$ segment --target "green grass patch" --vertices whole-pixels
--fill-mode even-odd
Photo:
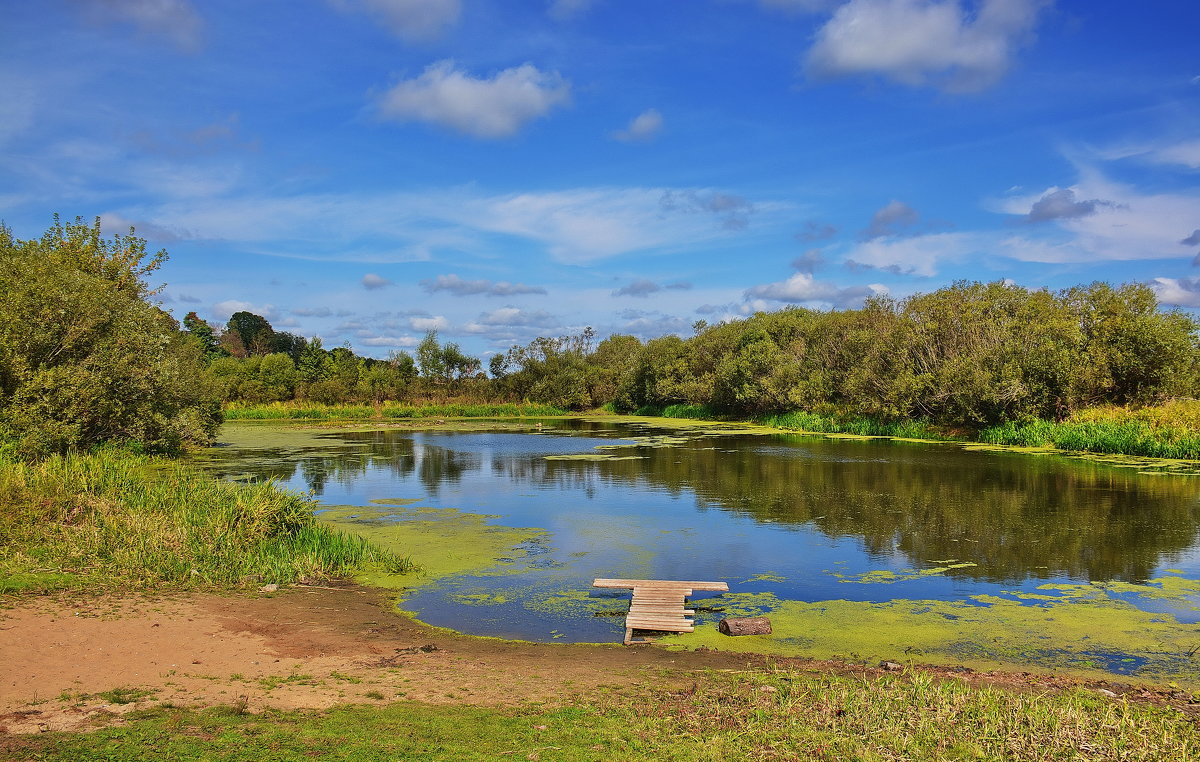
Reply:
[[[1193,760],[1200,749],[1200,730],[1194,720],[1176,709],[1109,699],[1084,692],[1023,692],[973,687],[924,673],[871,676],[847,676],[782,670],[734,675],[719,672],[698,676],[682,689],[591,693],[591,703],[557,707],[491,708],[456,705],[452,708],[411,702],[339,708],[325,713],[277,712],[256,715],[220,708],[200,712],[172,709],[147,710],[127,725],[83,734],[51,733],[6,739],[4,750],[18,758],[37,760],[305,760],[466,760],[535,759],[567,761],[629,759],[680,760],[965,760]]]
[[[838,433],[862,436],[878,436],[921,439],[948,439],[946,435],[926,421],[918,419],[883,421],[860,417],[847,417],[829,416],[803,411],[794,411],[786,413],[757,417],[754,422],[760,425],[776,428],[819,433]]]
[[[980,441],[991,444],[1037,447],[1049,446],[1064,450],[1172,459],[1200,459],[1200,402],[1178,401],[1157,407],[1134,409],[1108,407],[1082,410],[1061,423],[1038,419],[1021,422],[1009,422],[982,430],[979,435]]]
[[[373,568],[404,572],[412,570],[411,561],[359,538],[320,524],[313,516],[314,500],[271,484],[224,484],[194,469],[172,461],[115,450],[92,453],[55,456],[37,464],[0,459],[0,593],[39,593],[65,589],[186,588],[293,582],[299,579],[342,576]]]
[[[325,405],[303,402],[280,402],[267,404],[228,403],[224,411],[226,420],[377,420],[426,418],[498,418],[563,416],[568,412],[554,406],[534,403],[459,403],[416,405],[388,403],[377,406],[369,405]]]

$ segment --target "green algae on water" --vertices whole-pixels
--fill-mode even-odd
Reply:
[[[874,664],[881,660],[964,665],[979,669],[1037,667],[1081,676],[1112,678],[1113,674],[1147,680],[1172,680],[1200,687],[1200,661],[1195,656],[1200,637],[1195,625],[1181,623],[1169,614],[1143,611],[1112,593],[1137,592],[1152,598],[1191,602],[1200,590],[1200,581],[1171,578],[1154,579],[1147,585],[1043,585],[1048,594],[978,595],[959,602],[897,599],[880,603],[833,600],[814,602],[781,600],[768,593],[746,594],[728,593],[719,597],[725,616],[770,616],[773,632],[768,636],[730,637],[719,634],[708,617],[694,633],[670,636],[662,643],[812,658],[838,658]]]
[[[544,529],[507,527],[492,523],[496,516],[463,512],[456,509],[412,505],[412,500],[378,500],[367,506],[328,506],[319,513],[320,520],[338,528],[364,537],[380,546],[409,556],[420,571],[403,575],[375,573],[363,576],[362,582],[389,588],[410,588],[427,584],[440,578],[461,574],[496,575],[515,573],[521,569],[515,562],[527,555],[531,546],[545,542],[548,535]]]

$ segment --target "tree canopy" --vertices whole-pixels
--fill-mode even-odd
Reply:
[[[167,259],[165,250],[148,256],[144,240],[132,234],[104,238],[98,218],[90,225],[80,218],[65,224],[58,218],[40,239],[16,240],[8,228],[0,225],[0,438],[26,457],[117,441],[130,442],[149,450],[176,450],[186,442],[207,442],[220,422],[219,401],[207,383],[202,364],[203,347],[180,331],[175,320],[151,301],[155,293],[145,280]]]

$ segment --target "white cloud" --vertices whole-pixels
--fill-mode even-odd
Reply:
[[[933,84],[949,91],[968,91],[981,89],[996,82],[1008,69],[1015,49],[1028,37],[1046,0],[979,0],[971,13],[957,0],[851,0],[839,8],[820,30],[806,60],[806,69],[813,76],[880,75],[910,86]]]
[[[656,109],[651,108],[643,112],[633,119],[625,129],[614,132],[613,137],[618,140],[628,142],[648,141],[657,136],[664,126],[664,120],[662,114]]]
[[[331,0],[331,4],[342,10],[355,10],[364,12],[372,16],[396,35],[407,40],[428,40],[439,36],[459,20],[461,13],[461,0]]]
[[[752,204],[741,197],[708,189],[687,189],[596,187],[534,193],[491,195],[469,187],[376,194],[313,194],[284,197],[234,196],[195,199],[113,212],[127,219],[134,219],[199,240],[235,242],[246,251],[264,255],[313,260],[376,263],[412,262],[443,256],[494,255],[498,239],[516,238],[544,247],[552,257],[564,263],[581,264],[625,254],[685,251],[739,234],[749,225],[750,215],[769,223],[792,207],[782,202],[758,201]]]
[[[531,121],[543,117],[556,107],[566,104],[570,97],[570,85],[556,72],[543,72],[528,63],[501,71],[489,78],[476,78],[458,68],[451,59],[429,65],[419,77],[399,82],[383,95],[379,103],[379,111],[384,117],[402,122],[417,121],[443,126],[477,138],[493,139],[510,137]]]
[[[846,260],[847,265],[879,269],[898,274],[909,274],[927,277],[937,275],[937,265],[943,261],[958,261],[969,253],[978,252],[984,248],[985,242],[981,235],[966,233],[937,233],[898,239],[893,238],[875,239],[858,244],[850,250]]]
[[[368,290],[377,290],[394,284],[391,281],[375,273],[367,273],[361,280],[361,285]]]
[[[759,300],[790,303],[828,303],[838,307],[858,306],[866,297],[876,294],[888,293],[886,287],[879,284],[873,284],[866,286],[840,287],[832,283],[815,280],[811,273],[797,272],[785,281],[751,287],[745,291],[745,297],[748,302]]]
[[[1172,164],[1181,165],[1193,169],[1200,169],[1200,139],[1196,139],[1158,148],[1151,151],[1149,155],[1152,161],[1162,164]]]
[[[269,320],[276,318],[277,312],[273,304],[264,304],[260,305],[243,301],[230,299],[213,304],[210,309],[210,313],[213,317],[222,322],[227,321],[234,313],[244,311],[259,315]]]
[[[95,23],[131,23],[145,34],[166,37],[183,50],[194,51],[200,46],[204,23],[188,0],[84,0],[74,5],[82,10],[86,18]]]
[[[1200,307],[1200,279],[1179,278],[1179,279],[1161,277],[1153,279],[1150,285],[1156,293],[1159,302],[1163,304],[1185,307]]]
[[[629,296],[645,298],[651,294],[667,289],[672,290],[690,290],[692,286],[691,282],[681,281],[664,284],[660,284],[647,279],[636,279],[626,285],[611,292],[613,296]]]
[[[1047,219],[1067,238],[1049,243],[1014,237],[1003,242],[1013,257],[1027,261],[1056,262],[1116,261],[1177,257],[1186,255],[1180,245],[1200,217],[1200,195],[1177,193],[1143,193],[1130,186],[1111,181],[1099,172],[1086,166],[1080,166],[1080,182],[1068,188],[1072,199],[1080,198],[1097,200],[1088,213],[1062,215]],[[1035,196],[1013,196],[996,204],[996,210],[1029,219],[1036,203],[1064,189],[1053,187]],[[1086,211],[1082,208],[1066,206],[1067,210]]]
[[[455,274],[440,275],[433,279],[421,280],[421,286],[426,292],[431,294],[441,291],[445,291],[455,296],[485,295],[490,296],[507,296],[527,294],[547,294],[546,288],[504,281],[494,282],[486,279],[466,280]]]
[[[478,318],[465,326],[464,331],[471,334],[483,334],[495,336],[504,335],[512,335],[512,329],[521,328],[553,328],[560,325],[558,318],[542,310],[524,310],[510,306],[501,308],[480,314]]]
[[[409,324],[412,330],[425,332],[428,331],[440,331],[447,330],[450,326],[449,321],[443,316],[436,316],[432,317],[413,317],[409,319]]]

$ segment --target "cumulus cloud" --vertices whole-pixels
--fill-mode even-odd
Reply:
[[[1183,278],[1176,279],[1172,278],[1159,277],[1153,279],[1150,285],[1155,292],[1160,303],[1170,305],[1184,307],[1200,307],[1200,278],[1195,279]]]
[[[929,277],[937,274],[939,262],[960,260],[968,254],[977,253],[987,248],[990,239],[986,236],[964,233],[937,233],[904,238],[873,239],[856,245],[848,254],[846,261],[847,267],[878,269],[897,274],[925,276]]]
[[[692,288],[692,283],[683,281],[670,283],[661,285],[648,279],[637,279],[624,286],[611,292],[613,296],[621,296],[646,297],[651,294],[665,289],[678,290],[687,290]]]
[[[75,0],[74,4],[90,22],[99,24],[114,23],[131,23],[143,34],[164,37],[171,40],[176,46],[185,51],[195,51],[201,45],[204,23],[189,0]]]
[[[368,290],[376,290],[384,288],[393,284],[393,282],[375,273],[367,273],[361,280],[361,285]]]
[[[1054,217],[1048,221],[1068,238],[1049,243],[1017,236],[1002,242],[1007,255],[1025,261],[1052,262],[1087,262],[1097,260],[1122,261],[1177,257],[1179,253],[1181,221],[1192,221],[1200,217],[1200,196],[1194,190],[1189,193],[1144,193],[1133,187],[1111,181],[1094,168],[1080,167],[1081,178],[1071,189],[1077,197],[1096,201],[1089,213]],[[1058,188],[1051,188],[1048,192],[1033,196],[1014,196],[995,204],[995,210],[1028,219],[1034,204]],[[1087,211],[1083,208],[1066,206],[1066,210]]]
[[[803,229],[793,236],[799,241],[809,243],[828,239],[833,237],[837,232],[837,228],[829,224],[810,220],[806,222]]]
[[[802,273],[812,274],[818,268],[825,263],[825,261],[820,249],[814,249],[808,250],[800,256],[792,260],[791,264],[793,268]]]
[[[618,315],[624,322],[620,325],[619,332],[633,335],[642,339],[652,339],[668,334],[679,334],[691,331],[691,324],[683,318],[656,311],[624,310]]]
[[[268,304],[261,305],[233,299],[222,301],[212,305],[209,312],[217,319],[223,322],[228,320],[234,313],[244,311],[259,315],[270,320],[275,318],[277,314],[274,305]]]
[[[630,121],[625,129],[615,131],[612,135],[615,139],[625,142],[631,142],[648,141],[657,136],[664,126],[664,120],[662,114],[656,109],[651,108],[643,112]]]
[[[528,63],[498,72],[491,77],[477,78],[458,68],[453,60],[444,60],[431,65],[418,77],[399,82],[386,92],[379,101],[379,112],[383,117],[403,122],[418,121],[449,128],[476,138],[491,139],[511,137],[529,122],[547,115],[553,108],[568,103],[571,85],[556,72],[543,72]]]
[[[1187,246],[1200,245],[1200,229],[1195,229],[1191,235],[1181,240],[1179,244]]]
[[[860,233],[861,240],[871,240],[882,237],[896,235],[915,224],[919,218],[918,212],[908,205],[897,200],[893,200],[874,213],[870,225]]]
[[[181,302],[185,303],[194,304],[202,302],[202,299],[188,294],[179,294],[177,298]]]
[[[494,282],[486,279],[466,280],[455,274],[440,275],[433,279],[425,279],[420,282],[423,289],[430,294],[442,291],[458,296],[484,295],[489,296],[509,296],[527,294],[547,294],[546,288],[504,281]]]
[[[832,283],[818,281],[809,273],[798,272],[785,281],[772,283],[751,287],[745,291],[745,299],[750,300],[762,300],[789,303],[828,303],[838,307],[850,307],[859,305],[865,298],[874,294],[887,293],[886,287],[876,284],[865,286],[839,287]]]
[[[965,8],[959,0],[850,0],[836,10],[831,18],[819,31],[805,61],[807,73],[818,78],[854,75],[879,75],[909,86],[932,84],[954,92],[978,90],[993,84],[1007,72],[1016,49],[1028,39],[1040,12],[1048,0],[980,0]]]
[[[430,331],[440,331],[448,329],[450,325],[449,321],[443,316],[435,316],[431,317],[413,317],[409,319],[409,324],[412,330],[425,332]]]
[[[1098,207],[1105,206],[1112,206],[1112,203],[1098,199],[1082,200],[1076,200],[1075,192],[1069,188],[1052,188],[1031,205],[1029,213],[1025,216],[1025,221],[1033,223],[1059,219],[1072,219],[1087,216],[1095,213]]]
[[[333,6],[345,11],[357,11],[366,13],[399,37],[408,40],[426,40],[438,37],[449,27],[458,22],[461,12],[461,0],[330,0]]]
[[[490,334],[495,335],[514,328],[553,328],[559,326],[559,320],[554,316],[544,311],[538,310],[524,310],[510,306],[501,308],[480,314],[478,318],[465,326],[464,331],[473,334]]]

